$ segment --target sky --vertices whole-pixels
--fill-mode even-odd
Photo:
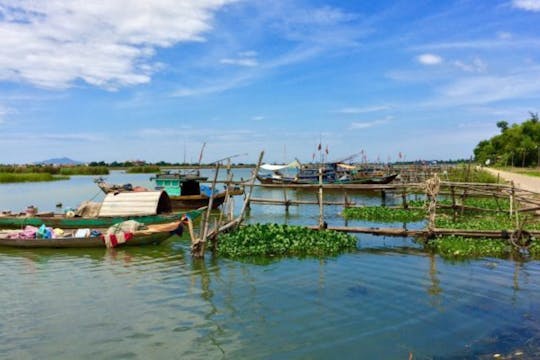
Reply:
[[[65,156],[81,161],[120,161],[135,160],[179,162],[196,162],[204,146],[203,163],[235,155],[234,162],[255,162],[264,149],[266,162],[310,161],[319,157],[318,143],[329,160],[340,160],[359,153],[371,161],[470,158],[477,143],[498,133],[496,121],[521,122],[540,109],[540,0],[372,1],[268,0],[47,0],[0,0],[0,164],[27,163]]]

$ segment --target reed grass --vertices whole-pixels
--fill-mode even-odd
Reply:
[[[47,173],[0,173],[0,183],[9,183],[32,182],[37,182],[50,181],[65,180],[69,179],[69,176],[54,175]]]
[[[60,168],[60,174],[65,175],[109,175],[109,169],[105,166],[73,166],[71,167],[64,167]]]
[[[154,166],[149,165],[145,166],[139,166],[131,167],[126,170],[126,173],[159,173],[160,171],[160,167],[158,166]]]

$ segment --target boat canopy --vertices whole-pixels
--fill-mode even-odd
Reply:
[[[344,164],[343,163],[339,163],[336,165],[340,168],[348,170],[352,170],[356,169],[356,166]]]
[[[301,164],[296,160],[288,164],[282,165],[262,164],[260,167],[261,169],[271,171],[277,171],[282,170],[288,168],[300,168]]]
[[[144,192],[130,192],[110,193],[106,195],[102,203],[99,213],[99,217],[128,216],[135,216],[154,215],[173,211],[170,199],[165,191],[146,191]]]

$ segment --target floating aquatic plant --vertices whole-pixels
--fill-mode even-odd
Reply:
[[[347,219],[365,220],[383,222],[411,222],[423,220],[426,215],[426,211],[422,209],[407,209],[383,207],[379,206],[375,206],[373,207],[353,207],[344,209],[343,216]]]
[[[434,252],[446,258],[462,258],[497,257],[506,257],[512,252],[513,248],[507,241],[498,239],[476,238],[469,238],[451,235],[430,240],[424,247],[429,250]]]
[[[217,251],[220,255],[233,258],[252,256],[324,256],[336,255],[344,251],[356,248],[357,238],[351,235],[328,230],[320,231],[298,226],[271,224],[254,224],[242,227],[233,232],[220,236]]]

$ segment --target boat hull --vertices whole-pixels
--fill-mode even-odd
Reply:
[[[0,246],[8,247],[27,248],[104,248],[105,245],[101,237],[78,238],[68,237],[69,238],[47,239],[10,239],[0,238]],[[122,247],[127,246],[141,246],[146,245],[159,244],[166,240],[172,236],[169,232],[155,234],[136,236],[128,242],[118,245]]]
[[[67,217],[62,215],[26,217],[24,216],[0,216],[0,228],[20,228],[29,225],[38,227],[44,224],[49,227],[66,229],[81,228],[106,228],[118,223],[128,220],[133,220],[147,225],[168,223],[179,220],[182,215],[186,214],[193,219],[199,216],[202,211],[198,210],[194,210],[186,213],[181,212],[159,215],[137,216],[113,217],[97,217],[93,218],[73,217]]]

